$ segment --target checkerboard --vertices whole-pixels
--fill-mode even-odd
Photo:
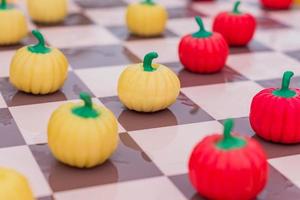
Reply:
[[[193,146],[204,137],[212,133],[222,131],[222,123],[225,118],[235,119],[235,131],[252,136],[259,141],[267,153],[270,172],[267,187],[256,199],[263,200],[300,200],[300,145],[279,145],[266,142],[255,136],[249,124],[248,114],[251,100],[254,95],[265,87],[280,86],[280,78],[285,70],[295,71],[295,77],[292,82],[294,87],[300,86],[300,10],[296,7],[289,11],[265,11],[260,8],[257,1],[244,0],[241,9],[252,13],[257,17],[258,27],[254,40],[245,48],[230,48],[230,55],[225,68],[221,73],[209,75],[199,75],[183,70],[177,55],[177,46],[181,36],[198,30],[193,18],[196,15],[202,16],[207,28],[211,27],[213,16],[222,10],[230,10],[233,2],[223,1],[190,3],[186,0],[164,0],[158,1],[166,6],[169,13],[169,19],[164,36],[148,39],[138,38],[128,34],[124,21],[125,7],[134,0],[75,0],[69,2],[69,15],[63,23],[55,26],[48,27],[28,21],[31,29],[38,28],[44,35],[49,45],[61,48],[70,61],[69,77],[63,88],[54,94],[42,96],[35,96],[16,91],[8,82],[9,63],[17,48],[35,42],[32,34],[20,44],[12,47],[0,47],[0,166],[11,167],[21,172],[28,178],[35,196],[40,200],[56,199],[61,200],[113,200],[198,200],[203,198],[196,194],[187,177],[187,161]],[[78,94],[83,90],[93,95],[94,102],[102,104],[112,110],[118,119],[120,142],[116,153],[104,165],[91,169],[76,169],[63,165],[54,159],[47,146],[46,129],[50,113],[60,105],[69,101],[78,101]],[[128,64],[139,62],[148,51],[157,51],[160,56],[156,61],[170,67],[179,76],[182,86],[181,93],[175,104],[165,111],[149,114],[142,114],[126,110],[118,99],[116,91],[118,77]],[[18,6],[26,12],[24,1],[19,1]]]

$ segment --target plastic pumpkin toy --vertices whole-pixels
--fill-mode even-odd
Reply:
[[[283,76],[281,89],[271,88],[265,89],[260,92],[253,98],[250,111],[250,122],[252,127],[256,134],[265,139],[274,142],[289,144],[294,143],[300,143],[300,131],[299,127],[300,121],[299,114],[300,116],[300,89],[289,89],[290,80],[294,73],[290,71],[286,71]]]
[[[1,4],[0,5],[0,28],[0,45],[8,45],[15,44],[21,41],[28,33],[28,28],[27,26],[25,17],[22,12],[18,10],[13,8],[7,4],[6,0],[0,0]]]
[[[292,6],[293,0],[260,0],[261,3],[263,7],[268,9],[275,10],[284,10],[288,9]]]
[[[4,168],[0,168],[0,199],[3,200],[16,200],[20,199],[25,200],[34,200],[34,198],[28,182],[26,178],[23,175],[16,171],[11,169]]]
[[[11,62],[10,69],[10,81],[16,88],[20,90],[28,93],[39,94],[45,94],[52,93],[58,90],[63,85],[68,73],[68,62],[66,58],[63,53],[59,50],[55,48],[50,48],[45,46],[45,42],[42,35],[39,31],[35,30],[31,32],[39,40],[38,44],[24,47],[18,50],[14,56]]]
[[[121,101],[128,109],[143,112],[153,112],[161,110],[166,108],[175,102],[178,95],[180,91],[180,82],[178,78],[175,73],[165,66],[158,64],[152,64],[152,60],[158,57],[158,53],[152,52],[145,55],[143,63],[136,64],[128,66],[123,72],[120,77],[118,83],[118,96]]]
[[[205,30],[203,23],[200,17],[195,17],[195,18],[201,30],[193,34],[189,34],[183,37],[180,42],[178,51],[180,60],[182,64],[187,70],[198,73],[214,73],[222,70],[226,62],[229,53],[229,49],[227,44],[225,40],[221,34],[209,32]]]
[[[201,195],[209,199],[218,200],[253,200],[257,194],[261,192],[266,183],[268,174],[268,166],[266,157],[264,151],[256,141],[248,137],[236,136],[231,135],[231,131],[233,124],[233,120],[226,120],[224,124],[224,131],[223,136],[219,134],[214,134],[205,138],[199,143],[196,146],[192,152],[189,162],[189,176],[192,184]]]
[[[251,14],[245,13],[240,12],[238,8],[241,2],[237,1],[234,6],[234,8],[232,12],[222,12],[215,17],[213,25],[213,30],[223,35],[224,39],[225,38],[229,45],[236,46],[240,46],[247,45],[249,42],[253,37],[256,27],[256,23],[255,19]]]
[[[112,112],[105,108],[92,103],[91,98],[87,93],[81,93],[80,97],[84,102],[84,104],[80,103],[68,103],[63,105],[56,109],[49,120],[48,129],[48,144],[51,151],[58,160],[68,165],[80,168],[89,168],[103,163],[110,157],[117,147],[118,141],[118,132],[117,121]]]
[[[63,21],[67,14],[68,3],[67,0],[27,0],[27,5],[29,13],[33,21],[46,24],[57,23]]]
[[[165,29],[166,23],[168,16],[166,9],[160,5],[157,4],[152,1],[154,0],[145,0],[144,2],[129,5],[127,9],[126,19],[128,28],[131,33],[140,36],[146,37],[150,37],[159,35],[163,33]]]

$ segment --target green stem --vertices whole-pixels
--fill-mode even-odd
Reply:
[[[33,30],[32,33],[37,39],[38,40],[38,44],[37,44],[33,46],[29,46],[28,48],[31,52],[36,53],[41,53],[43,54],[48,53],[52,50],[50,48],[46,47],[44,38],[42,34],[37,30]]]
[[[229,119],[225,120],[224,124],[223,139],[217,143],[217,147],[218,147],[221,149],[227,150],[236,148],[240,148],[246,145],[246,144],[245,140],[241,139],[237,137],[232,136],[231,133],[233,128],[233,124],[234,124],[232,119]]]
[[[154,5],[155,3],[154,4],[153,0],[145,0],[141,3],[149,5]]]
[[[2,0],[1,3],[0,9],[1,8],[2,9],[6,9],[7,7],[7,1],[6,0]]]
[[[197,38],[206,38],[211,36],[213,34],[210,32],[206,31],[202,20],[199,16],[196,16],[195,19],[199,27],[199,31],[191,35],[194,37]]]
[[[285,71],[283,75],[281,88],[277,90],[274,90],[273,93],[276,97],[277,96],[288,98],[293,97],[296,95],[296,92],[292,90],[289,89],[290,82],[292,77],[295,74],[291,71]]]
[[[98,111],[93,108],[93,104],[90,95],[84,92],[81,92],[80,95],[80,99],[82,99],[84,103],[84,105],[82,106],[76,107],[72,109],[72,113],[80,117],[85,118],[95,118],[99,116],[99,115]]]
[[[152,67],[152,63],[153,59],[157,58],[158,56],[159,55],[155,52],[151,52],[147,54],[146,54],[143,61],[143,65],[144,71],[151,72],[156,70],[156,69]]]
[[[236,14],[240,14],[242,12],[239,11],[239,7],[241,3],[241,1],[236,1],[234,5],[234,7],[232,11],[232,12]]]

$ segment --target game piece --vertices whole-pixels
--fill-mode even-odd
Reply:
[[[68,3],[67,0],[27,0],[27,5],[30,17],[31,17],[33,21],[46,24],[58,23],[64,20],[67,14]]]
[[[165,109],[176,101],[176,99],[179,94],[180,90],[180,82],[176,74],[167,67],[163,65],[159,64],[152,64],[152,60],[158,57],[158,54],[156,52],[152,52],[145,55],[143,63],[136,64],[128,66],[123,72],[120,77],[118,83],[118,95],[120,100],[128,109],[143,112],[153,112]]]
[[[48,124],[48,145],[53,155],[60,161],[68,165],[80,168],[89,168],[103,163],[109,158],[116,149],[118,142],[118,128],[117,121],[113,113],[105,107],[93,104],[90,96],[86,93],[82,92],[80,96],[84,103],[67,103],[61,106],[53,112]]]
[[[0,167],[0,199],[3,200],[34,200],[33,194],[30,188],[29,184],[27,180],[23,175],[16,171],[15,170],[6,168]]]
[[[34,45],[26,46],[18,50],[14,56],[11,62],[10,69],[10,82],[18,89],[25,92],[35,94],[45,94],[52,93],[56,91],[63,86],[68,74],[68,60],[61,51],[56,48],[51,48],[46,46],[43,35],[37,30],[32,31],[32,33],[38,40],[38,44]]]
[[[20,11],[7,4],[6,0],[0,0],[1,1],[0,8],[0,45],[8,45],[15,44],[21,41],[28,33],[28,28],[26,22],[26,20],[24,14]]]
[[[274,142],[289,144],[294,143],[300,143],[300,131],[299,127],[300,121],[299,114],[300,116],[300,89],[296,88],[290,89],[289,86],[292,75],[293,77],[293,72],[289,71],[286,71],[283,76],[281,89],[271,88],[265,89],[260,92],[253,98],[251,106],[250,115],[250,122],[252,127],[256,134],[267,140]]]
[[[168,16],[166,9],[162,6],[156,3],[152,0],[145,0],[139,3],[135,3],[128,6],[126,16],[127,26],[130,32],[135,35],[146,37],[150,37],[157,36],[163,33],[165,29],[166,23]]]
[[[183,37],[180,42],[179,47],[179,57],[182,64],[186,69],[193,72],[202,73],[213,73],[222,70],[226,62],[227,56],[228,58],[229,50],[228,45],[222,35],[218,33],[214,33],[206,31],[201,18],[197,16],[195,18],[201,30],[193,34],[189,34]]]
[[[261,3],[264,8],[276,10],[282,10],[289,9],[291,6],[293,2],[292,0],[260,0]]]
[[[219,134],[214,134],[205,138],[199,143],[196,146],[192,152],[189,162],[189,174],[191,182],[193,185],[201,195],[209,199],[220,200],[252,200],[260,193],[266,184],[268,173],[268,166],[265,153],[260,145],[255,140],[245,136],[235,136],[231,135],[231,132],[233,124],[233,120],[226,120],[224,123],[224,129],[223,136]]]
[[[213,30],[223,35],[223,36],[229,45],[234,46],[243,46],[248,44],[249,42],[253,37],[255,30],[256,26],[256,22],[254,17],[251,14],[245,13],[240,12],[239,9],[240,1],[236,1],[238,2],[235,2],[233,10],[230,12],[222,12],[215,17],[213,25]]]

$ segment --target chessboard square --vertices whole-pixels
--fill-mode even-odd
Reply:
[[[129,132],[130,135],[137,143],[147,154],[158,167],[162,170],[164,174],[168,175],[172,175],[186,173],[188,172],[187,165],[190,153],[194,147],[200,140],[209,135],[213,133],[221,132],[222,128],[221,124],[216,121],[211,121],[207,122],[198,123],[182,125],[167,127],[152,129]]]
[[[205,111],[216,119],[222,119],[243,117],[248,116],[251,102],[253,97],[263,88],[256,83],[249,81],[243,81],[241,82],[236,82],[195,87],[183,88],[182,92],[188,97],[204,109]]]
[[[188,18],[184,18],[172,19],[168,20],[167,26],[169,30],[175,33],[180,36],[182,36],[196,32],[200,29],[199,28],[193,16]],[[202,19],[205,27],[207,27],[207,30],[210,30],[210,28],[212,25],[212,20],[211,18],[203,17]]]
[[[112,110],[120,123],[127,131],[131,131],[145,129],[156,128],[175,125],[180,124],[187,124],[191,123],[209,121],[214,119],[208,114],[200,107],[188,98],[183,94],[181,93],[177,99],[175,103],[168,108],[164,110],[152,113],[142,113],[126,109],[117,96],[114,97],[100,98],[100,101],[107,107]]]
[[[89,9],[85,10],[86,15],[92,20],[96,23],[103,26],[111,26],[120,25],[125,26],[125,13],[126,9],[123,8],[125,7],[121,7],[117,8],[113,8],[97,9]]]
[[[38,198],[38,200],[55,200],[53,196],[46,196]]]
[[[292,51],[286,52],[287,55],[299,61],[300,63],[300,50],[294,50],[296,51]]]
[[[18,49],[28,45],[34,44],[36,43],[36,39],[35,38],[32,34],[33,33],[28,33],[27,37],[26,37],[18,43],[14,45],[0,46],[0,54],[3,51],[11,51],[15,53],[16,49],[17,51]],[[0,63],[1,62],[3,58],[7,59],[7,57],[1,55]],[[35,27],[29,27],[30,31],[31,30],[35,29]],[[1,76],[2,72],[1,74],[0,72],[0,78]],[[1,66],[2,68],[2,65]]]
[[[11,114],[7,108],[1,108],[0,111],[0,131],[1,129],[0,138],[1,138],[0,143],[0,147],[7,147],[14,146],[25,145],[26,144],[14,120]]]
[[[1,94],[1,91],[0,94],[0,108],[6,108],[7,106],[4,99]]]
[[[86,9],[93,8],[113,7],[117,7],[124,6],[127,4],[122,0],[90,0],[74,0],[79,6]]]
[[[186,6],[186,2],[181,0],[160,0],[156,2],[160,3],[159,4],[167,8],[179,7],[183,7]],[[136,3],[139,1],[133,0],[123,0],[126,2],[130,4],[131,3]]]
[[[5,167],[14,169],[23,174],[28,180],[35,197],[44,196],[46,196],[51,194],[51,190],[44,177],[39,167],[29,149],[27,146],[16,146],[18,147],[1,148],[0,151],[0,163],[1,167]]]
[[[111,184],[103,186],[99,186],[75,190],[63,192],[55,193],[55,199],[60,200],[80,200],[84,199],[88,196],[90,200],[96,200],[103,199],[112,200],[110,199],[119,200],[130,200],[134,199],[153,200],[164,200],[168,199],[177,200],[186,200],[181,193],[167,177],[157,177],[148,179],[131,181],[123,183],[115,184]]]
[[[299,50],[300,42],[299,38],[300,32],[299,30],[287,29],[274,29],[270,30],[265,30],[257,31],[255,38],[259,41],[275,50],[280,51],[284,51]]]
[[[176,7],[168,8],[167,10],[169,19],[180,18],[190,17],[199,16],[204,17],[205,15],[196,11],[192,8],[188,6],[183,6],[185,7]]]
[[[0,51],[0,58],[1,56],[0,63],[0,77],[8,77],[9,75],[10,64],[12,59],[15,54],[15,51]]]
[[[300,63],[286,55],[282,54],[278,52],[261,52],[259,53],[249,53],[245,54],[231,55],[228,59],[227,63],[230,67],[252,80],[259,80],[277,78],[281,77],[285,70],[293,70],[296,75],[300,75]]]
[[[58,27],[44,28],[43,27],[42,32],[47,40],[51,46],[58,48],[67,48],[84,46],[105,45],[114,44],[118,44],[120,41],[115,37],[107,30],[101,26],[91,25],[87,25],[85,26]]]
[[[299,9],[292,9],[287,12],[286,11],[272,12],[269,13],[269,16],[277,20],[278,21],[282,22],[283,24],[287,24],[294,27],[299,28],[300,26],[300,22],[299,20],[300,16]]]
[[[81,11],[81,8],[73,1],[75,0],[68,0],[68,13],[77,13]]]
[[[136,41],[126,42],[125,45],[133,54],[137,56],[142,60],[146,54],[150,52],[155,51],[159,54],[159,57],[154,62],[162,63],[167,62],[174,62],[179,61],[178,54],[178,50],[179,38],[170,38],[166,39],[151,39],[143,41]]]
[[[39,28],[50,27],[54,27],[65,26],[63,27],[71,26],[88,25],[92,25],[93,23],[86,15],[80,12],[75,12],[77,13],[70,13],[65,17],[64,21],[63,21],[59,23],[50,25],[46,24],[44,24],[36,22],[35,23]]]
[[[269,29],[273,29],[288,28],[289,26],[278,21],[272,18],[264,16],[261,16],[256,18],[257,24],[257,28],[260,29],[264,29],[268,30]]]
[[[61,49],[67,57],[73,69],[78,69],[95,67],[121,65],[135,63],[141,61],[137,57],[132,54],[129,50],[120,45],[103,45],[103,46],[77,47],[69,49]]]
[[[181,63],[177,62],[178,63],[164,63],[165,65],[169,67],[176,72],[177,75],[180,80],[181,86],[181,88],[187,87],[204,85],[215,84],[219,83],[232,82],[248,80],[248,79],[240,74],[234,70],[226,66],[223,68],[221,72],[212,74],[200,74],[191,72],[185,69],[184,68]]]
[[[246,46],[240,46],[230,47],[230,53],[231,55],[236,54],[249,53],[253,53],[269,51],[273,51],[272,49],[266,46],[254,39]]]
[[[76,73],[80,78],[89,88],[95,96],[100,97],[116,96],[117,94],[117,86],[119,77],[125,68],[127,66],[109,66],[111,67],[92,68],[86,69],[76,70]]]
[[[262,81],[255,81],[265,88],[280,88],[282,83],[282,77],[274,79],[260,80]],[[290,82],[290,88],[297,88],[299,87],[300,77],[300,76],[293,76],[291,81]]]
[[[282,174],[286,177],[293,183],[297,186],[300,187],[300,178],[299,167],[298,167],[300,163],[300,154],[296,155],[294,155],[283,157],[276,158],[268,160],[269,163]]]
[[[57,192],[99,185],[103,185],[113,183],[118,183],[132,180],[143,179],[163,175],[160,171],[143,151],[127,133],[120,133],[120,141],[116,151],[107,162],[99,166],[84,170],[77,168],[70,167],[59,162],[53,157],[47,145],[31,145],[30,148],[41,169],[49,183],[49,184],[53,191]]]

